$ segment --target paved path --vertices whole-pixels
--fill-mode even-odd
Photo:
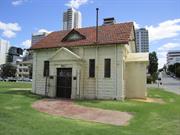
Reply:
[[[89,121],[102,123],[116,125],[127,125],[129,120],[132,118],[132,115],[126,112],[115,111],[99,109],[97,108],[84,107],[84,106],[77,105],[72,101],[68,100],[52,99],[46,99],[35,102],[32,106],[32,107],[42,112],[47,112],[45,113],[61,116],[76,119],[84,120]]]
[[[180,80],[173,78],[167,75],[165,74],[167,73],[162,72],[161,74],[162,78],[163,88],[168,91],[173,92],[177,94],[180,94]]]
[[[165,89],[167,91],[172,92],[178,94],[180,94],[180,80],[173,78],[167,75],[165,74],[167,73],[162,72],[160,75],[161,79],[162,77],[161,83],[162,81],[162,85],[159,87]],[[149,86],[149,84],[146,86],[151,87],[158,87],[158,85],[156,84],[150,84]]]

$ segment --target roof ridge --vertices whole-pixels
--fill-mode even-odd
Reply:
[[[115,23],[116,24],[106,25],[100,25],[97,27],[109,27],[115,25],[119,25],[132,23],[133,25],[133,21],[129,21],[129,22]],[[87,29],[92,28],[96,28],[96,26],[89,26],[87,27],[78,28],[74,28],[72,29],[78,30]],[[72,30],[64,30],[54,31],[50,33],[57,32],[69,32],[73,30],[71,29]]]
[[[62,40],[66,35],[72,31],[72,30],[55,31],[51,33],[47,36],[38,42],[36,44],[32,45],[31,49],[51,48],[55,48],[69,46],[67,47],[74,46],[85,46],[94,44],[95,40],[96,42],[96,37],[95,26],[90,26],[92,27],[86,27],[77,29],[73,29],[76,31],[85,36],[87,38],[80,40],[76,40],[72,42],[62,42]],[[130,38],[130,36],[132,33],[132,31],[134,28],[133,22],[125,22],[123,23],[119,23],[111,25],[109,25],[99,26],[100,32],[99,38],[98,40],[98,44],[112,44],[121,43],[125,44],[129,42]]]

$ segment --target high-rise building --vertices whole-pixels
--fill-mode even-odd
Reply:
[[[80,12],[75,10],[76,9],[71,8],[67,10],[67,11],[63,13],[63,30],[70,30],[74,28],[81,28],[82,24],[82,17]]]
[[[139,28],[141,29],[136,29],[135,33],[136,37],[136,48],[137,52],[149,52],[149,39],[148,30],[147,30],[144,28]]]
[[[42,32],[37,32],[39,33],[34,33],[32,34],[31,45],[35,44],[36,43],[48,35],[50,33]]]
[[[0,65],[7,63],[6,62],[8,51],[10,47],[10,45],[9,41],[4,40],[0,39]]]
[[[180,50],[176,50],[172,51],[168,51],[167,56],[167,63],[168,67],[170,65],[172,65],[176,63],[180,63]]]

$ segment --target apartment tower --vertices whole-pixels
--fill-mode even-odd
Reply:
[[[80,12],[72,8],[69,9],[65,12],[63,14],[63,30],[70,30],[74,28],[81,28],[82,26],[82,17]]]
[[[136,37],[136,51],[139,52],[149,52],[149,39],[148,30],[147,30],[144,28],[139,28],[141,29],[136,29],[135,33]]]
[[[8,51],[10,47],[10,45],[9,41],[8,41],[1,39],[0,40],[0,65],[7,63],[6,62]]]

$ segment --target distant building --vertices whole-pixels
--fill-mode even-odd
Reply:
[[[104,22],[103,25],[111,25],[116,23],[115,18],[113,17],[109,18],[104,18]]]
[[[9,48],[10,48],[10,44],[9,41],[4,40],[0,39],[0,65],[7,63],[6,62],[6,60]]]
[[[81,28],[82,26],[82,16],[80,12],[75,10],[76,9],[71,8],[69,9],[65,12],[63,14],[63,30],[70,30],[74,28]]]
[[[148,30],[147,30],[144,28],[139,28],[141,29],[136,29],[135,33],[136,37],[136,51],[139,52],[149,52],[149,39]]]
[[[36,43],[48,35],[50,33],[42,32],[37,32],[39,33],[34,33],[32,34],[31,45],[35,44]]]
[[[18,63],[17,66],[17,70],[16,75],[18,78],[25,79],[30,78],[31,80],[32,76],[32,60],[27,60],[29,61],[23,61]]]
[[[23,59],[21,55],[23,54],[23,50],[22,49],[17,47],[11,46],[8,51],[6,61],[7,59],[7,62],[12,64],[15,65],[19,62],[23,60]]]
[[[180,50],[175,50],[177,51],[169,51],[167,54],[167,66],[172,65],[176,63],[180,63]]]

